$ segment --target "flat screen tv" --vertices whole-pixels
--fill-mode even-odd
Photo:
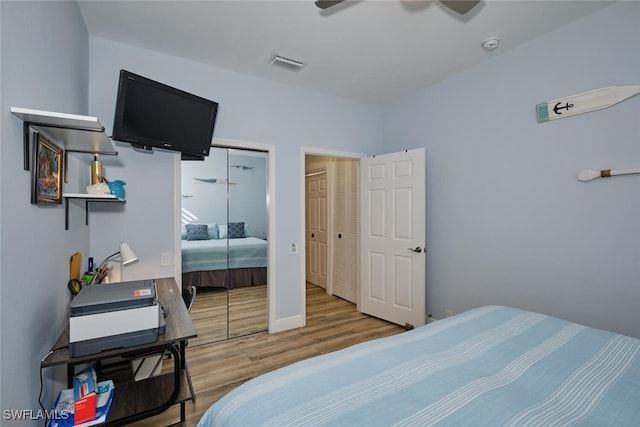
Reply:
[[[112,139],[129,143],[134,147],[147,149],[158,148],[176,151],[199,157],[209,155],[218,107],[218,103],[186,92],[121,69],[119,80],[113,126]]]

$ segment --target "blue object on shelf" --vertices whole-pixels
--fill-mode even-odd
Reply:
[[[112,194],[118,197],[118,198],[125,199],[125,193],[124,186],[126,183],[120,180],[115,180],[117,181],[110,181],[107,183]]]

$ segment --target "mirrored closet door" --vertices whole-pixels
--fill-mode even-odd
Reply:
[[[182,196],[181,200],[182,216],[182,277],[183,287],[196,286],[196,297],[191,313],[198,335],[196,339],[190,341],[190,345],[204,344],[267,330],[267,271],[268,259],[267,246],[268,212],[267,153],[258,151],[212,147],[210,154],[204,161],[182,161]]]

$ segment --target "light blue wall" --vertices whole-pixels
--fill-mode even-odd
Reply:
[[[385,107],[385,141],[396,149],[427,147],[427,312],[442,318],[445,308],[458,312],[483,304],[504,304],[539,311],[578,322],[640,337],[640,219],[639,176],[627,176],[582,183],[576,179],[577,170],[640,167],[640,95],[609,109],[542,124],[536,123],[535,104],[605,86],[640,84],[640,2],[621,2],[485,63],[444,82]]]
[[[301,154],[301,147],[318,147],[344,152],[379,152],[376,147],[382,147],[380,108],[298,89],[214,67],[98,38],[90,37],[90,109],[111,131],[119,69],[123,68],[133,72],[215,101],[220,103],[214,138],[275,146],[275,197],[272,201],[276,219],[275,245],[276,267],[276,294],[275,319],[301,318],[303,313],[302,298],[304,271],[302,254],[289,255],[288,246],[292,241],[300,245],[305,241],[301,231],[304,218],[302,192],[304,167]],[[160,252],[172,250],[176,241],[172,227],[178,220],[174,214],[174,204],[181,202],[170,197],[174,193],[175,153],[166,152],[140,153],[122,144],[117,159],[105,165],[107,177],[122,178],[126,181],[127,203],[122,211],[93,212],[91,218],[91,252],[108,254],[122,238],[129,243],[141,260],[125,270],[127,280],[150,275],[173,275],[172,267],[159,267]]]
[[[11,2],[1,1],[0,6],[1,105],[0,193],[2,204],[0,219],[0,321],[2,346],[0,356],[0,409],[38,410],[39,377],[38,372],[40,361],[52,346],[64,326],[68,311],[69,295],[66,286],[69,274],[69,256],[78,250],[86,256],[89,246],[89,228],[80,227],[64,231],[64,209],[60,206],[35,206],[30,203],[30,173],[22,169],[22,121],[10,113],[10,106],[86,114],[88,105],[88,36],[76,2]],[[4,420],[4,413],[1,425],[42,425],[42,421],[24,422]],[[45,404],[50,405],[57,391],[48,386],[43,397]],[[84,219],[74,208],[71,220],[83,224]],[[54,368],[45,371],[45,379],[59,374]],[[77,160],[71,159],[73,169]]]

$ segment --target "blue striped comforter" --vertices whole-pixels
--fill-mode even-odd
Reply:
[[[182,250],[182,273],[199,271],[262,267],[267,267],[267,241],[253,237],[245,237],[247,238],[228,239],[194,240],[195,241],[181,240]]]
[[[583,326],[540,314],[504,307],[488,306],[475,309],[398,335],[369,342],[325,355],[305,360],[255,378],[229,393],[208,409],[197,426],[300,426],[317,425],[340,426],[567,426],[640,426],[640,340]]]

